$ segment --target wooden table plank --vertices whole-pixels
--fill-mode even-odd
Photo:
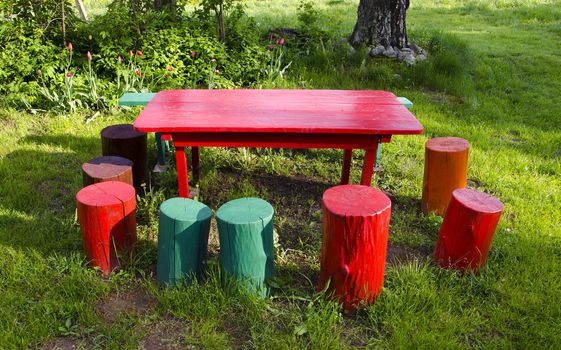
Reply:
[[[398,134],[420,134],[424,128],[393,94],[385,91],[309,90],[170,90],[160,92],[152,99],[133,124],[140,131],[169,133],[180,132],[247,132],[300,133],[367,134],[389,135]]]

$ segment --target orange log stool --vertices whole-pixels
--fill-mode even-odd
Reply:
[[[363,304],[371,303],[378,296],[382,289],[383,283],[391,207],[391,200],[378,189],[360,185],[341,185],[330,188],[324,193],[322,202],[323,212],[323,237],[321,253],[321,268],[318,289],[323,290],[329,282],[328,293],[342,304],[346,310],[351,310]]]
[[[90,266],[98,266],[105,275],[120,267],[123,254],[130,250],[136,241],[136,196],[134,187],[123,182],[115,181],[108,181],[90,185],[77,192],[76,199],[79,223],[83,239],[83,246]]]
[[[503,210],[503,204],[496,198],[488,194],[471,189],[458,189],[452,192],[452,197],[440,230],[434,253],[435,260],[441,267],[457,269],[461,271],[470,270],[476,271],[484,266],[493,237],[495,231]]]
[[[90,160],[82,165],[83,181],[83,187],[96,183],[110,181],[121,181],[133,185],[133,179],[132,170],[133,162],[126,158],[115,156],[104,156]]]
[[[469,147],[469,143],[465,139],[454,137],[442,137],[432,139],[426,142],[425,147],[425,157],[424,174],[422,198],[422,209],[425,214],[432,213],[442,216],[444,216],[453,191],[459,188],[465,188],[467,185],[467,178]]]

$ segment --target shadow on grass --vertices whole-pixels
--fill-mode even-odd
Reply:
[[[23,249],[33,249],[47,254],[81,250],[81,239],[75,219],[75,196],[82,185],[81,164],[91,158],[100,151],[99,140],[95,138],[62,134],[58,135],[35,135],[24,137],[20,142],[20,148],[8,154],[0,160],[0,196],[2,200],[0,207],[0,243]]]

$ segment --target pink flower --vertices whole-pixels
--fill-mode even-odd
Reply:
[[[87,51],[86,57],[88,62],[91,62],[92,58],[91,52],[89,51]]]
[[[72,43],[70,42],[68,42],[67,49],[70,51],[74,50],[73,49]]]
[[[165,73],[164,75],[165,77],[169,77],[171,75],[169,73]]]
[[[284,43],[284,38],[281,38],[279,42],[279,45],[283,45]]]
[[[190,53],[191,57],[192,58],[194,59],[196,56],[197,55],[195,51],[191,51],[191,55]]]
[[[272,50],[274,46],[271,44],[267,46],[268,50]]]
[[[276,39],[275,41],[275,45],[279,45],[279,39]]]
[[[137,56],[140,56],[138,57],[142,56],[142,51],[138,50],[139,51],[136,51]]]
[[[166,69],[170,72],[173,71],[173,67],[169,67]]]
[[[129,55],[131,58],[134,54],[132,50],[129,50]]]
[[[135,70],[135,74],[138,76],[140,76],[141,72],[139,68],[136,68]]]
[[[118,63],[121,63],[122,62],[122,58],[123,57],[119,56],[117,58]]]
[[[66,75],[66,77],[71,78],[75,75],[71,72],[67,72]]]

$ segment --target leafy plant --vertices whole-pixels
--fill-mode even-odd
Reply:
[[[285,40],[283,37],[279,39],[277,38],[273,39],[272,37],[269,46],[268,44],[268,49],[270,53],[270,59],[268,63],[264,69],[264,74],[266,78],[269,83],[276,81],[278,79],[283,79],[286,71],[292,63],[292,60],[286,64],[283,59],[285,47]]]

